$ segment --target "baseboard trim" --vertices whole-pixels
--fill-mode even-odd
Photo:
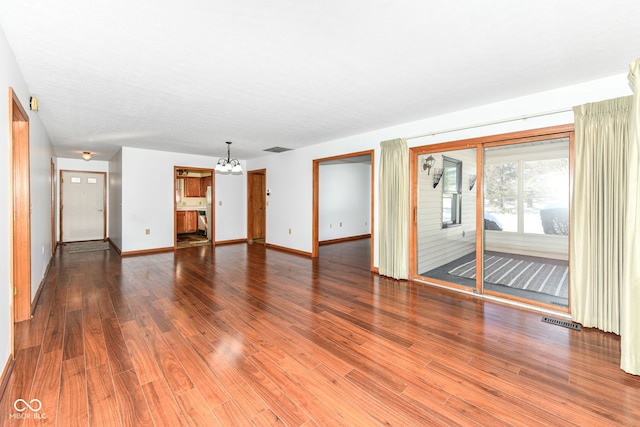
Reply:
[[[326,240],[320,241],[317,243],[320,245],[324,245],[344,242],[358,240],[364,239],[371,238],[371,234],[365,234],[363,235],[353,236],[335,239]]]
[[[53,258],[51,256],[50,258],[46,268],[43,276],[40,282],[37,290],[33,299],[31,303],[31,316],[33,317],[39,298],[41,294],[49,272],[51,264]]]
[[[312,256],[311,252],[306,252],[290,248],[280,246],[267,243],[265,247],[286,252],[311,258]]]
[[[2,377],[0,385],[0,399],[1,401],[8,385],[8,382],[13,372],[15,364],[15,360],[10,356],[6,363],[2,373]]]
[[[215,241],[214,246],[226,245],[233,244],[242,243],[246,243],[247,241],[247,239],[235,239],[235,240]]]
[[[143,250],[123,252],[119,253],[121,257],[126,257],[143,255],[147,255],[166,252],[173,251],[174,251],[175,247],[167,247],[163,248],[158,248]]]
[[[109,238],[107,238],[107,240],[112,248],[118,253],[118,255],[122,256],[122,252],[120,248]]]

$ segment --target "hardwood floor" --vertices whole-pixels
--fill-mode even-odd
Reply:
[[[0,405],[1,425],[113,426],[246,425],[329,426],[416,425],[636,425],[640,419],[640,379],[619,370],[619,337],[593,330],[575,331],[542,322],[539,314],[417,284],[385,279],[369,272],[369,240],[322,246],[317,261],[252,244],[186,248],[173,252],[121,259],[113,250],[70,254],[61,249],[55,256],[33,319],[17,325],[17,362]],[[42,408],[35,413],[18,401],[20,412],[13,406],[18,398]]]

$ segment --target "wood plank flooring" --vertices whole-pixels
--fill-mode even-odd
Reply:
[[[320,259],[314,260],[253,244],[187,248],[173,252],[121,259],[113,250],[70,254],[60,249],[54,259],[33,319],[17,326],[16,365],[0,404],[0,425],[57,426],[259,426],[480,425],[503,426],[638,425],[640,418],[640,379],[619,370],[619,337],[594,330],[575,331],[542,322],[540,314],[413,283],[393,281],[368,272],[369,239],[320,247]]]

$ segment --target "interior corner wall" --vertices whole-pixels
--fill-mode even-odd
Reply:
[[[481,106],[373,131],[246,161],[249,170],[266,169],[267,186],[271,191],[267,213],[267,243],[309,253],[312,251],[312,225],[313,207],[312,192],[313,160],[374,149],[375,150],[374,175],[374,254],[373,265],[378,266],[378,203],[379,146],[381,141],[401,137],[407,138],[409,147],[414,147],[551,126],[573,123],[572,107],[590,102],[631,95],[625,73],[601,79]],[[562,113],[543,115],[535,118],[519,119],[524,116],[548,112],[565,109]],[[625,71],[627,64],[620,64],[621,71]]]
[[[7,207],[0,210],[0,371],[11,356],[11,326],[13,322],[11,315],[11,306],[13,301],[10,268],[11,240],[10,241],[12,218],[9,210],[11,193],[10,181],[11,161],[11,151],[9,137],[8,87],[12,87],[29,116],[30,138],[30,185],[32,211],[31,220],[31,286],[33,298],[44,276],[45,271],[51,257],[51,211],[50,198],[51,192],[50,167],[53,151],[49,140],[37,112],[29,111],[30,92],[18,67],[13,54],[4,34],[0,28],[0,88],[4,101],[0,102],[0,134],[5,135],[0,146],[0,205]]]

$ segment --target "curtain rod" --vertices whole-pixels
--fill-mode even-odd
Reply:
[[[481,123],[453,128],[406,137],[407,140],[414,139],[457,131],[470,129],[483,127],[498,124],[521,120],[525,120],[531,118],[539,117],[573,111],[573,108],[565,108],[550,111],[519,116],[510,118]]]

